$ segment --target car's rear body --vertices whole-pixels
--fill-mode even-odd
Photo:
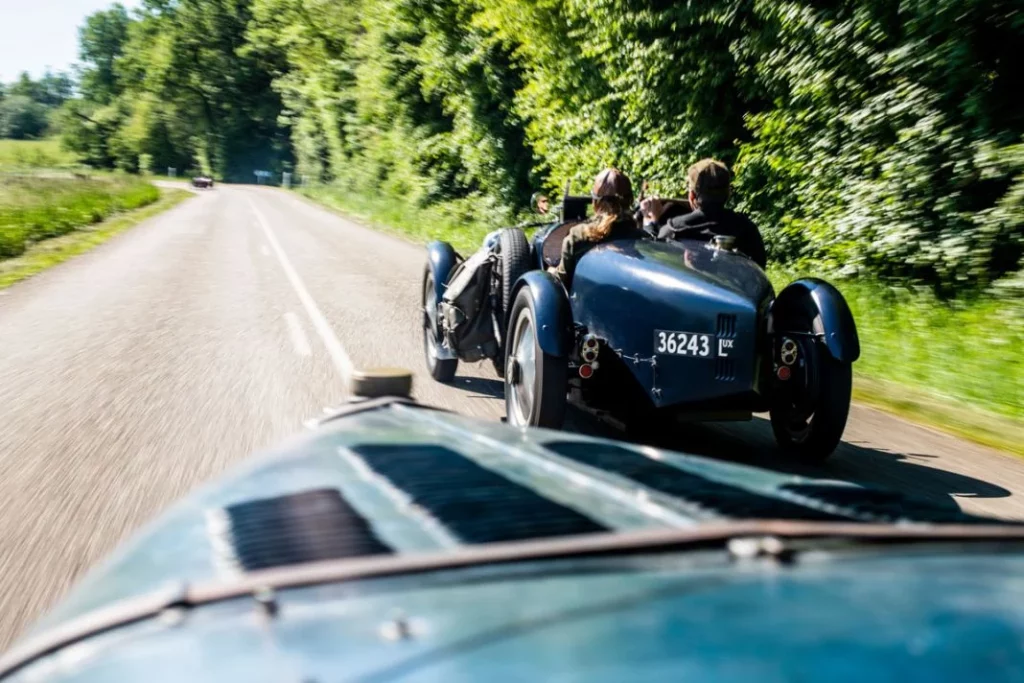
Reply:
[[[595,335],[603,344],[601,364],[592,377],[596,380],[611,362],[626,368],[638,391],[627,392],[649,402],[651,408],[741,414],[762,406],[761,388],[766,364],[771,362],[771,348],[766,343],[766,314],[775,293],[761,269],[744,256],[697,242],[665,243],[639,239],[613,241],[593,248],[579,262],[569,290],[573,319],[578,331]],[[690,349],[675,352],[672,342],[690,343]],[[666,347],[663,335],[673,335]]]

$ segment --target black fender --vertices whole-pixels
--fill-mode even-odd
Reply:
[[[833,358],[841,362],[852,363],[860,357],[859,339],[854,319],[847,303],[841,293],[829,283],[817,278],[808,278],[795,281],[782,290],[773,302],[768,315],[768,333],[791,331],[811,332],[820,337]]]
[[[543,351],[550,356],[565,358],[569,357],[572,322],[572,314],[565,288],[557,278],[543,270],[534,270],[526,273],[517,281],[512,299],[514,301],[522,289],[529,288],[535,304],[538,343]],[[506,319],[504,328],[508,329],[512,321]]]
[[[440,301],[447,287],[448,279],[458,261],[458,256],[451,245],[443,241],[432,241],[427,246],[427,263],[433,278],[435,293],[435,301]],[[436,324],[436,310],[428,311],[431,323]]]
[[[432,241],[427,246],[427,266],[433,278],[435,301],[440,301],[447,287],[448,280],[459,259],[458,255],[450,244],[442,241]],[[437,318],[437,306],[433,307],[427,307],[423,314],[425,316],[424,327],[429,324],[440,338],[440,328]],[[438,358],[442,360],[458,358],[454,353],[442,345],[438,345]]]

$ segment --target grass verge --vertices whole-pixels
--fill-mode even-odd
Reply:
[[[982,298],[951,303],[939,301],[925,292],[868,281],[840,281],[826,274],[770,268],[769,275],[777,291],[797,277],[817,275],[833,281],[845,296],[855,316],[862,345],[862,357],[855,365],[854,399],[984,445],[1024,456],[1024,302],[1012,299]],[[393,198],[364,196],[332,187],[314,186],[298,190],[303,196],[375,227],[423,243],[432,239],[443,239],[465,254],[477,249],[484,234],[500,224],[483,224],[479,217],[488,213],[486,207],[459,206],[421,210]]]
[[[945,399],[901,385],[856,375],[853,394],[855,401],[904,417],[910,421],[936,429],[997,450],[1024,457],[1024,424],[1020,421]]]
[[[134,210],[158,200],[160,193],[155,186],[137,178],[112,176],[99,178],[5,177],[0,184],[0,259],[20,256],[35,242],[63,235],[101,221],[118,212]]]
[[[297,190],[298,193],[351,218],[355,218],[379,230],[399,235],[420,243],[425,243],[432,240],[443,240],[452,244],[460,253],[467,254],[478,248],[484,235],[489,231],[512,224],[514,220],[493,210],[483,201],[466,200],[420,209],[399,200],[382,196],[369,196],[340,191],[332,186],[309,186]]]
[[[21,256],[0,261],[0,290],[87,251],[147,219],[164,212],[193,194],[184,190],[164,190],[156,202],[130,212],[121,214],[103,222],[90,225],[65,235],[35,243]]]

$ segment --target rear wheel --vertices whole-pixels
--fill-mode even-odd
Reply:
[[[852,365],[837,360],[816,340],[803,339],[798,344],[804,365],[789,381],[798,383],[791,387],[782,387],[777,391],[770,413],[772,428],[778,445],[788,454],[808,463],[824,462],[836,449],[844,432],[850,408],[852,387]]]
[[[493,359],[494,368],[499,377],[504,377],[506,337],[509,333],[506,327],[510,327],[508,314],[513,303],[512,298],[515,285],[521,276],[530,270],[530,250],[528,242],[523,231],[517,228],[510,228],[499,233],[500,262],[500,302],[501,310],[497,312],[502,343],[499,353]]]
[[[438,326],[431,322],[432,318],[436,320],[438,303],[435,293],[435,283],[432,271],[428,265],[425,270],[423,292],[423,333],[425,358],[428,369],[433,379],[440,382],[449,383],[454,379],[458,366],[458,359],[442,359],[438,357],[440,343],[438,339]]]
[[[531,291],[525,287],[519,291],[511,310],[505,360],[505,388],[507,421],[509,425],[560,428],[564,420],[567,398],[567,360],[546,354],[538,344],[535,306]]]

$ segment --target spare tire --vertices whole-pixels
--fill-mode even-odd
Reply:
[[[511,228],[502,231],[499,235],[502,286],[502,290],[500,318],[503,322],[503,327],[508,323],[507,318],[513,302],[513,289],[520,277],[531,269],[530,247],[523,231],[517,228]]]
[[[493,360],[495,371],[501,378],[504,374],[505,342],[509,322],[508,316],[511,309],[515,284],[521,276],[532,268],[530,248],[524,232],[517,228],[508,228],[499,233],[499,247],[501,270],[501,288],[500,309],[497,316],[500,323],[501,344],[498,353]]]

